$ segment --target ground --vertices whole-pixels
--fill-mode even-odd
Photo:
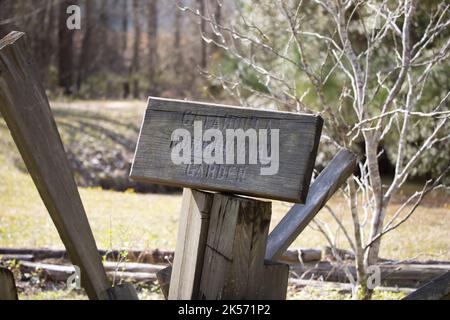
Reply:
[[[181,194],[164,195],[158,194],[140,194],[133,191],[121,192],[104,190],[99,187],[81,187],[80,191],[95,238],[99,247],[104,249],[121,248],[175,248],[178,216],[181,203]],[[131,149],[130,144],[134,145],[146,103],[135,102],[119,103],[97,102],[77,103],[58,103],[52,104],[66,149],[70,148],[76,157],[83,146],[90,151],[81,162],[87,161],[89,166],[106,161],[109,156],[113,162],[116,155]],[[7,128],[2,119],[0,121],[0,247],[62,247],[62,243],[50,218],[30,178],[26,172]],[[384,238],[381,253],[381,257],[396,259],[450,260],[450,247],[448,233],[450,226],[450,203],[446,194],[438,193],[431,196],[424,206],[420,207],[409,221],[395,231]],[[294,243],[292,247],[311,248],[320,248],[327,244],[320,232],[308,227]],[[345,198],[338,193],[329,203],[346,226],[351,227],[351,218],[346,206]],[[76,298],[78,293],[61,291],[28,292],[20,297],[24,298]],[[272,227],[278,222],[289,208],[289,203],[273,202]],[[337,228],[327,210],[322,210],[318,215],[318,219],[329,223],[331,229]],[[290,298],[325,297],[309,291],[300,293],[290,292]],[[150,289],[141,291],[142,298],[161,297]],[[344,235],[340,233],[336,240],[339,247],[348,248]],[[400,204],[398,198],[390,208],[389,212],[390,216]],[[419,187],[410,183],[403,193],[409,193]],[[349,298],[344,295],[331,293],[330,298]],[[384,298],[398,298],[398,296],[387,294]],[[96,150],[100,150],[100,157],[96,157]]]

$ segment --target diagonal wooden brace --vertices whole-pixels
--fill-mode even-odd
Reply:
[[[9,270],[5,268],[0,268],[0,301],[5,300],[18,300],[17,288],[16,287],[13,273]]]
[[[402,300],[450,300],[450,271],[449,271],[427,283],[421,287],[404,298]]]
[[[347,150],[343,149],[337,154],[311,185],[305,204],[295,204],[281,221],[269,235],[265,258],[269,260],[277,261],[294,241],[331,197],[345,181],[354,171],[356,167],[356,156]]]
[[[80,268],[82,285],[85,289],[90,299],[107,299],[123,297],[123,294],[112,294],[118,290],[111,287],[106,275],[73,175],[43,87],[40,80],[24,33],[15,31],[0,40],[0,111],[8,126],[30,174],[69,254],[72,263]]]

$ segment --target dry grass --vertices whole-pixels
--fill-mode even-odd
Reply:
[[[119,248],[175,248],[178,216],[181,203],[181,195],[138,194],[131,192],[123,193],[92,188],[81,188],[80,191],[98,246],[104,249]],[[29,176],[18,168],[17,161],[21,161],[14,144],[4,123],[0,121],[0,247],[62,247],[62,243],[50,218]],[[450,204],[445,195],[440,194],[439,206],[419,207],[411,219],[395,231],[384,237],[381,253],[382,258],[403,259],[419,258],[418,259],[450,260]],[[326,245],[325,239],[319,232],[308,227],[294,243],[293,247],[316,248]],[[344,225],[352,232],[350,215],[343,196],[338,194],[330,202],[330,206],[334,209]],[[111,108],[107,115],[116,118],[125,112],[129,118],[139,121],[143,111],[142,104],[136,103],[125,108]],[[282,217],[289,208],[288,204],[273,202],[273,211],[272,228]],[[317,217],[328,224],[333,231],[337,228],[327,210],[322,210]],[[349,248],[342,233],[338,233],[336,240],[339,247]],[[389,215],[394,212],[398,204],[390,206]],[[76,113],[73,105],[67,108]],[[83,108],[91,108],[86,103]]]

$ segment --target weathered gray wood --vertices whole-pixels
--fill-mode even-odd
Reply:
[[[294,264],[310,262],[315,261],[320,261],[322,256],[322,251],[318,249],[287,249],[283,254],[279,260],[279,262],[287,263],[290,264]]]
[[[100,298],[103,300],[139,300],[137,294],[137,293],[133,285],[129,284],[120,284],[108,289],[102,294]]]
[[[294,205],[280,222],[274,229],[269,236],[266,253],[266,259],[276,261],[280,258],[290,245],[306,227],[328,200],[353,172],[356,166],[356,156],[350,152],[344,149],[339,152],[315,180],[311,186],[305,205],[298,204]]]
[[[319,116],[260,110],[155,98],[150,98],[148,108],[145,115],[131,173],[131,178],[144,181],[206,190],[221,191],[266,198],[297,202],[304,202],[307,195],[315,160],[323,122]],[[246,139],[245,164],[207,164],[199,157],[193,157],[194,149],[203,150],[211,142],[203,142],[201,137],[194,143],[188,142],[192,149],[191,162],[201,162],[196,164],[174,164],[171,157],[172,148],[182,143],[172,142],[172,133],[177,129],[186,129],[194,140],[194,124],[200,121],[202,133],[211,128],[220,130],[224,138],[222,151],[226,149],[226,130],[241,129],[245,131],[252,129],[256,130],[256,139],[260,142],[257,147],[258,158],[256,164],[249,164],[249,139]],[[275,130],[279,130],[279,171],[273,175],[261,175],[261,168],[269,166],[260,164],[259,150],[263,145],[259,138],[260,129],[267,130],[275,137]],[[271,141],[271,135],[267,139],[267,146]]]
[[[1,255],[0,253],[0,261],[12,261],[16,260],[27,261],[34,261],[34,258],[36,258],[32,255],[24,255],[26,254],[18,255]]]
[[[117,250],[99,250],[99,254],[107,260],[112,260],[113,262],[104,263],[105,267],[114,265],[121,257],[125,257],[127,266],[136,261],[137,265],[146,264],[166,264],[173,263],[174,251],[166,249],[157,249],[137,250],[119,249]],[[0,259],[4,261],[11,260],[34,261],[49,259],[68,259],[67,251],[57,249],[11,248],[0,248]],[[323,252],[319,249],[313,249],[293,248],[287,250],[279,260],[279,262],[293,264],[303,262],[320,261]],[[345,252],[345,258],[354,258],[347,255],[350,253],[342,249],[335,249],[341,252]],[[328,250],[325,254],[328,255]],[[121,266],[125,265],[122,262]]]
[[[105,261],[103,264],[104,267],[107,272],[121,271],[132,272],[156,273],[160,271],[166,267],[165,265],[150,264],[144,263],[122,262]]]
[[[260,280],[260,286],[257,293],[256,299],[261,300],[286,300],[289,275],[289,267],[288,265],[270,261],[265,261],[263,275]]]
[[[11,271],[5,268],[0,268],[0,301],[3,300],[18,300],[18,298],[17,291],[13,274]]]
[[[404,300],[450,300],[450,271],[441,276],[434,279],[428,283],[418,289],[414,292],[405,297]]]
[[[100,257],[73,176],[43,87],[40,80],[26,41],[25,34],[20,32],[12,32],[0,41],[0,111],[4,118],[45,205],[74,264],[80,267],[82,275],[82,284],[90,298],[94,299],[110,286],[102,266]]]
[[[166,300],[168,299],[170,287],[170,281],[172,270],[172,266],[169,266],[164,269],[163,269],[156,274],[159,285],[162,292]]]
[[[236,299],[256,299],[264,271],[264,254],[271,214],[271,203],[224,194],[216,194],[213,201],[206,249],[199,293],[199,298],[207,300]]]
[[[179,223],[179,228],[175,253],[171,277],[169,295],[169,300],[189,300],[197,298],[201,275],[208,231],[210,212],[214,194],[188,189],[184,189],[183,199]]]

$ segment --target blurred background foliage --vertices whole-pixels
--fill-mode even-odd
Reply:
[[[232,26],[236,31],[259,41],[261,46],[267,45],[287,56],[295,65],[303,58],[295,46],[286,45],[291,42],[288,21],[274,0],[192,0],[178,1],[144,0],[49,0],[42,1],[25,0],[0,0],[0,38],[12,30],[26,31],[45,86],[51,99],[61,101],[88,100],[138,100],[144,102],[149,95],[194,99],[284,110],[321,112],[323,108],[304,72],[284,63],[275,54],[251,43],[234,39],[235,46],[244,52],[253,55],[260,65],[295,86],[294,96],[299,97],[305,93],[303,101],[308,110],[299,110],[294,100],[282,93],[288,89],[283,84],[263,76],[246,63],[211,43],[203,42],[199,31],[214,39],[214,31],[201,23],[195,15],[184,12],[176,6],[187,6],[212,17],[219,23]],[[351,109],[351,99],[343,94],[351,85],[342,72],[334,72],[324,86],[325,99],[332,112],[344,124],[352,125],[357,121]],[[447,140],[434,146],[414,169],[413,178],[422,179],[436,177],[450,161],[449,144]],[[450,63],[433,70],[432,79],[423,90],[423,99],[418,111],[427,112],[438,103],[450,86],[449,79]],[[322,34],[339,41],[328,16],[321,7],[311,1],[304,1],[302,28],[306,31]],[[309,66],[313,72],[324,76],[335,66],[329,57],[324,64],[320,64],[330,53],[325,42],[310,36],[304,43],[305,56],[318,58],[309,61]],[[69,154],[74,168],[78,173],[78,182],[84,185],[103,185],[99,178],[95,178],[93,183],[83,175],[95,166],[95,156],[86,154],[83,143],[68,143]],[[425,30],[431,10],[443,2],[436,0],[419,1],[413,25],[413,42],[417,42]],[[397,150],[398,132],[392,129],[381,144],[384,152],[380,166],[384,175],[389,176],[393,169],[391,164]],[[391,65],[394,59],[392,48],[394,39],[388,37],[375,52],[371,63],[373,73]],[[354,17],[349,29],[357,53],[366,49],[363,19],[368,13],[361,9]],[[407,156],[413,153],[430,133],[432,120],[424,120],[417,124],[408,136]],[[111,172],[119,172],[123,179],[130,164],[134,143],[129,143],[127,152],[105,155],[106,159],[125,159],[123,164],[120,160],[108,161]],[[77,4],[81,9],[81,30],[68,30],[65,24],[67,16],[66,7]],[[323,140],[318,158],[318,169],[323,168],[335,151],[335,147]],[[370,104],[375,114],[387,92],[381,89]],[[430,52],[448,38],[450,30],[446,30],[435,43],[427,48]],[[289,0],[284,2],[288,12],[294,12],[300,0]],[[342,132],[337,132],[330,126],[325,126],[326,134],[338,140]],[[132,135],[125,138],[133,141],[139,122],[135,122]],[[79,127],[84,133],[94,129],[84,125]],[[377,83],[372,81],[367,84],[373,88]],[[94,110],[101,113],[101,103]],[[362,140],[357,147],[364,151]],[[442,134],[449,134],[448,125]],[[388,81],[395,81],[395,74]]]

